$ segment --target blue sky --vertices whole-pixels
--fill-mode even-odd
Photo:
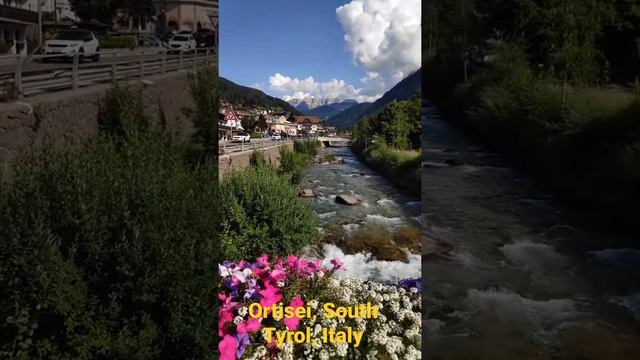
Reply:
[[[415,30],[407,36],[404,29],[407,24],[415,26],[415,11],[419,22],[419,0],[241,0],[220,1],[220,75],[241,85],[257,87],[271,95],[284,98],[308,96],[350,98],[355,98],[361,101],[370,100],[381,95],[409,72],[417,69],[415,62],[415,46],[408,50],[412,55],[408,56],[401,51],[383,44],[385,40],[397,42],[400,47],[404,38],[412,38],[411,44],[416,43]],[[385,59],[385,50],[397,52],[400,59]],[[394,72],[385,61],[400,65],[400,72]],[[345,35],[349,35],[353,41],[345,41]],[[338,15],[335,10],[343,5]],[[376,22],[371,19],[383,19]]]

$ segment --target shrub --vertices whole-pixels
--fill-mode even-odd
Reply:
[[[315,157],[318,153],[321,146],[321,142],[314,140],[304,140],[302,141],[294,141],[294,151],[300,154],[306,155],[310,157]]]
[[[214,162],[194,170],[183,162],[183,154],[178,148],[167,145],[161,136],[137,130],[132,122],[140,121],[137,109],[121,106],[120,117],[112,117],[108,131],[83,149],[65,153],[42,152],[25,158],[17,165],[12,182],[0,190],[0,357],[21,359],[168,358],[211,358],[214,340],[210,330],[215,322],[214,299],[216,290],[212,283],[219,252],[215,223],[219,206]],[[117,105],[127,103],[114,94]]]
[[[264,253],[283,256],[299,250],[304,246],[313,242],[318,236],[311,210],[297,194],[290,184],[271,167],[250,167],[244,170],[231,172],[224,177],[221,183],[221,199],[223,204],[221,229],[223,252],[226,258],[233,259],[256,257]]]
[[[268,164],[263,152],[254,151],[251,155],[250,160],[250,165],[256,167],[260,167],[267,166]]]
[[[280,174],[290,179],[291,184],[296,185],[301,183],[304,178],[306,168],[311,160],[309,156],[305,154],[290,150],[283,146],[280,150]]]

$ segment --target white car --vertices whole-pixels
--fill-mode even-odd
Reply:
[[[177,34],[170,39],[168,43],[168,52],[191,52],[196,50],[196,42],[195,37],[191,34]]]
[[[239,133],[241,134],[234,135],[232,138],[232,142],[250,142],[250,135],[245,133]]]
[[[94,61],[99,61],[100,57],[100,46],[99,41],[92,32],[83,30],[67,30],[58,34],[54,39],[48,40],[45,42],[44,53],[48,56],[44,58],[45,61],[52,58],[52,55],[68,58],[72,58],[77,52],[81,58],[90,58]]]
[[[281,140],[281,135],[277,134],[273,134],[275,135],[271,135],[270,139],[273,140]]]

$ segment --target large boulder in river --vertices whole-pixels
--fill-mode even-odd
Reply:
[[[422,232],[420,228],[411,226],[404,226],[398,228],[394,231],[393,238],[394,241],[399,247],[408,249],[411,253],[421,253],[422,243],[421,239],[422,237]]]
[[[354,234],[349,240],[347,251],[350,253],[371,253],[377,259],[383,261],[400,261],[407,262],[408,260],[406,253],[400,246],[394,242],[392,234],[388,230],[381,226],[366,226],[368,227]]]
[[[361,200],[353,196],[341,194],[336,196],[336,202],[346,205],[355,206],[355,205],[359,205],[363,202]]]
[[[454,245],[444,240],[425,235],[423,235],[422,238],[423,255],[423,259],[434,259],[446,257],[454,250]]]
[[[303,197],[307,197],[307,198],[311,197],[315,197],[313,190],[309,189],[304,189],[300,191],[300,196]]]

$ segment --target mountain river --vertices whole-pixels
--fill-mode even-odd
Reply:
[[[427,359],[506,359],[640,359],[640,250],[627,246],[614,246],[610,244],[633,244],[633,239],[620,239],[613,235],[595,231],[576,209],[568,210],[526,176],[513,168],[499,155],[479,146],[457,129],[447,124],[433,108],[423,110],[423,181],[422,188],[424,221],[423,256],[424,292],[425,353]]]

